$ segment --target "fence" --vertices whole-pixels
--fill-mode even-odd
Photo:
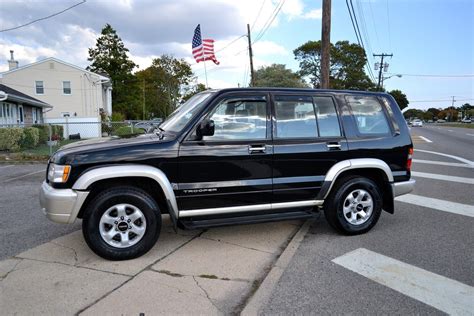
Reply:
[[[0,125],[0,153],[8,153],[17,152],[34,156],[49,156],[53,153],[60,147],[77,141],[94,138],[99,138],[119,136],[127,136],[153,132],[162,120],[144,121],[101,122],[83,122],[63,120],[59,122],[52,122],[40,124],[8,124]]]

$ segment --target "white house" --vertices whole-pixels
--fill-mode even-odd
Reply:
[[[81,132],[82,137],[93,137],[101,135],[100,126],[100,114],[102,110],[109,116],[112,112],[112,86],[110,78],[84,69],[53,57],[48,58],[29,64],[21,66],[14,60],[13,51],[10,51],[12,58],[8,61],[9,70],[0,74],[0,83],[52,106],[52,109],[43,112],[44,122],[49,123],[74,123],[67,129],[70,134]],[[88,127],[79,125],[86,122],[91,122]]]

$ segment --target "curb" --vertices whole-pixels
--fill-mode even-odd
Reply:
[[[240,315],[258,315],[270,298],[271,295],[286,268],[295,254],[313,222],[312,220],[307,220],[301,227],[291,240],[287,247],[276,262],[248,303],[242,311]]]

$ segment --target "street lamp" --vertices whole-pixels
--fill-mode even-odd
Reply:
[[[383,90],[383,86],[384,80],[391,79],[389,78],[396,77],[401,78],[402,76],[402,74],[395,74],[390,76],[384,77],[382,75],[382,82],[381,84]]]

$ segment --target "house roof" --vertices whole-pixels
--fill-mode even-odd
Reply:
[[[6,92],[5,93],[7,97],[6,100],[9,100],[22,103],[31,105],[44,108],[52,108],[52,106],[46,103],[41,101],[21,92],[7,86],[3,84],[0,84],[0,91]]]
[[[102,80],[105,80],[110,81],[110,78],[100,74],[89,71],[80,67],[53,57],[49,57],[38,61],[33,63],[27,64],[14,69],[10,70],[0,73],[0,75],[3,75],[15,72],[26,68],[46,62],[48,62],[53,61],[67,66],[86,73],[96,75]]]

